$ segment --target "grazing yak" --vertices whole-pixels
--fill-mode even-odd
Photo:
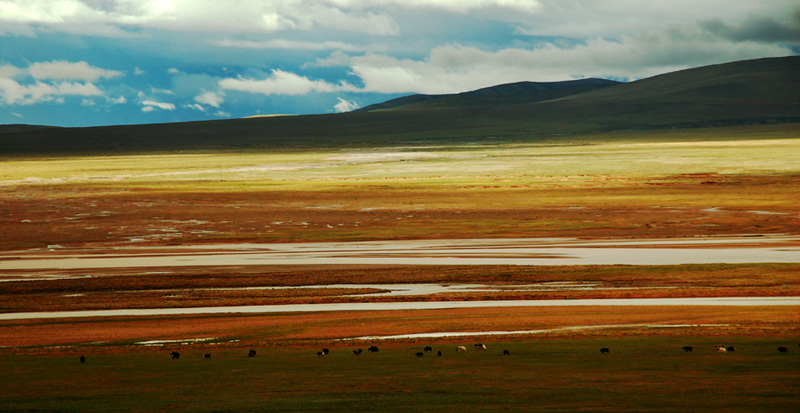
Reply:
[[[248,351],[248,357],[254,357],[256,355],[256,351],[252,349]]]
[[[437,351],[437,356],[442,356],[442,351]]]
[[[717,349],[719,353],[726,353],[727,351],[728,350],[724,347],[718,347]]]
[[[353,354],[357,356],[362,354],[363,350],[361,349],[355,349],[357,350],[353,350]]]
[[[325,355],[322,351],[318,351],[320,352],[317,352],[317,356],[319,357],[323,357]]]
[[[428,346],[427,345],[424,349],[424,352],[431,352],[433,351],[432,347]]]
[[[788,348],[783,346],[781,346],[776,349],[781,353],[788,353]]]
[[[682,349],[686,352],[692,352],[693,348],[692,346],[684,346]]]
[[[80,363],[85,363],[86,359],[85,356],[81,355],[83,356],[80,356]]]
[[[735,352],[736,350],[734,346],[730,346],[726,348],[726,351],[729,352]]]
[[[476,350],[485,350],[486,348],[487,347],[483,344],[480,343],[476,344],[474,346]]]
[[[179,352],[175,351],[174,351],[170,353],[170,358],[174,360],[178,360],[181,357]]]
[[[374,346],[370,346],[368,349],[368,350],[370,353],[374,353],[379,351],[378,347]]]
[[[328,355],[330,354],[330,350],[328,348],[324,348],[323,347],[322,352],[324,355]]]
[[[610,352],[609,348],[601,348],[600,350],[601,354],[606,354],[610,353]]]
[[[417,352],[414,354],[418,357],[423,357],[424,355],[424,353],[422,352]]]
[[[206,353],[205,355],[204,353],[204,359],[211,359],[211,354]]]
[[[510,355],[510,354],[509,350],[503,350],[503,355],[506,356]]]
[[[457,348],[457,352],[466,352],[467,350],[465,346],[458,346]]]

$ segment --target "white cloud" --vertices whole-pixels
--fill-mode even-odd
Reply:
[[[304,95],[313,92],[357,91],[355,87],[345,82],[336,85],[320,80],[311,80],[306,77],[300,76],[296,74],[276,69],[272,71],[271,77],[264,79],[228,78],[219,81],[219,85],[222,89],[231,90],[269,95]]]
[[[199,104],[186,104],[182,107],[199,111],[204,112],[206,111],[206,108],[203,106]]]
[[[463,15],[471,13],[481,18],[519,24],[522,32],[547,36],[589,37],[598,35],[604,37],[628,34],[647,28],[657,27],[666,22],[707,20],[719,18],[736,23],[754,14],[776,19],[791,13],[797,6],[796,0],[755,1],[751,0],[674,0],[666,2],[619,0],[586,0],[576,1],[554,0],[293,0],[289,1],[211,0],[0,0],[0,24],[5,32],[29,35],[38,30],[115,37],[146,36],[140,32],[152,29],[175,32],[248,34],[293,31],[329,30],[385,36],[399,36],[402,27],[421,14],[432,12]],[[451,23],[442,20],[443,27]]]
[[[335,41],[312,42],[302,41],[295,41],[279,39],[264,41],[236,40],[227,40],[212,41],[212,44],[223,47],[230,47],[248,49],[271,49],[294,50],[332,50],[357,51],[361,49],[351,44]]]
[[[32,77],[39,80],[58,79],[93,81],[103,78],[107,79],[124,76],[121,71],[107,70],[92,66],[85,62],[52,61],[50,62],[39,62],[31,64],[27,71]]]
[[[144,106],[142,110],[144,112],[148,112],[152,111],[156,108],[164,110],[175,110],[176,106],[174,104],[161,102],[150,100],[145,100],[140,103]]]
[[[194,99],[196,102],[211,106],[217,108],[221,105],[224,101],[223,97],[219,94],[214,92],[205,92],[195,97]]]
[[[134,70],[134,74],[137,76],[141,76],[146,74],[146,71],[138,67],[137,66]]]
[[[336,98],[340,101],[334,107],[335,112],[340,113],[349,112],[354,110],[360,108],[360,105],[353,101],[349,101],[341,98]]]
[[[2,0],[0,4],[0,22],[14,25],[17,32],[41,26],[51,30],[79,34],[120,37],[138,35],[134,29],[138,28],[185,32],[228,33],[260,33],[287,30],[309,30],[320,27],[353,32],[383,35],[397,34],[397,25],[389,15],[381,11],[374,11],[375,7],[366,7],[358,2],[349,3],[336,0],[306,0],[257,2],[245,0],[230,0],[222,2],[215,0],[118,0],[110,2],[72,0]]]
[[[101,96],[105,93],[95,85],[94,81],[124,76],[122,72],[94,67],[85,62],[50,61],[52,62],[37,62],[30,64],[28,68],[23,69],[10,65],[0,66],[0,103],[8,105],[30,105],[42,102],[64,103],[63,96]],[[82,104],[87,105],[88,99]]]

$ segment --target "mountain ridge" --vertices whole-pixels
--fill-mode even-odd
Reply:
[[[564,96],[615,85],[621,83],[616,81],[596,78],[590,78],[576,80],[556,82],[541,82],[525,81],[502,84],[459,93],[431,95],[427,94],[415,94],[390,100],[355,110],[354,112],[367,112],[390,109],[411,104],[433,101],[443,101],[462,98],[510,95],[521,95],[532,101],[548,100],[556,96]]]

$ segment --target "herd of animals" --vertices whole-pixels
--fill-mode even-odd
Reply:
[[[735,346],[726,346],[719,344],[715,346],[718,353],[727,353],[736,351]],[[416,352],[414,356],[423,357],[425,353],[433,352],[432,346],[425,346],[422,352]],[[321,351],[317,352],[317,357],[323,357],[330,354],[330,350],[324,347]],[[180,353],[173,350],[170,354],[170,358],[178,361],[181,357]],[[486,344],[479,343],[474,345],[475,350],[487,350]],[[370,353],[380,352],[378,346],[370,346],[367,351]],[[784,346],[779,346],[776,350],[780,353],[788,353],[788,348]],[[467,352],[467,346],[456,346],[456,352]],[[610,354],[610,348],[604,347],[600,349],[600,354]],[[681,348],[685,352],[693,352],[693,346],[685,346]],[[359,356],[364,352],[361,348],[352,351],[355,356]],[[256,350],[251,349],[248,353],[248,357],[255,357],[257,353]],[[81,364],[86,362],[86,357],[82,354],[79,359]],[[503,356],[510,356],[510,350],[503,350]],[[211,359],[211,354],[207,353],[203,355],[205,359]],[[439,349],[436,356],[441,356],[444,354]]]

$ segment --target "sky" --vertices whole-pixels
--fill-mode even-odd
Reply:
[[[62,126],[91,126],[209,120],[255,116],[342,113],[405,95],[457,93],[505,83],[524,81],[550,82],[596,77],[630,81],[682,69],[739,60],[800,54],[800,2],[789,0],[359,0],[0,0],[0,124],[32,124]]]

